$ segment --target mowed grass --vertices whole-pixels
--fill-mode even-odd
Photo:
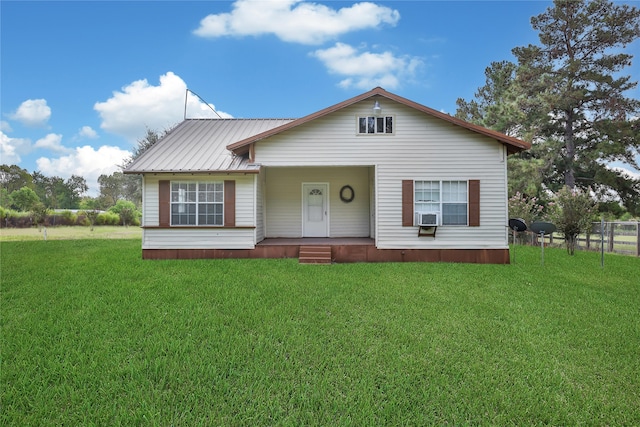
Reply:
[[[93,230],[87,226],[56,226],[52,227],[46,227],[46,229],[36,227],[22,228],[4,228],[0,229],[0,242],[35,240],[45,240],[45,230],[46,232],[46,240],[94,239],[130,239],[141,238],[142,234],[142,228],[134,226],[127,227],[121,226],[95,226]]]
[[[516,247],[516,263],[508,266],[415,263],[299,265],[296,260],[200,260],[142,261],[139,239],[5,242],[1,244],[1,317],[2,347],[0,424],[21,426],[64,425],[157,425],[162,426],[265,425],[640,425],[640,258],[608,255],[602,270],[598,253],[581,252],[570,258],[563,249],[546,249],[543,268],[538,247]]]

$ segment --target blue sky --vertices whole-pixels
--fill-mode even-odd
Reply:
[[[0,1],[1,35],[0,163],[16,164],[25,169],[67,178],[73,174],[84,176],[95,196],[98,175],[113,173],[149,129],[162,131],[184,119],[186,87],[198,94],[225,117],[248,118],[293,118],[307,115],[378,86],[435,109],[454,114],[456,98],[471,99],[476,89],[485,83],[484,70],[492,61],[513,60],[511,48],[539,42],[529,20],[553,4],[549,1],[334,1],[302,2],[293,0],[267,1],[46,1]],[[187,117],[208,116],[214,114],[193,95],[188,100]],[[640,74],[637,59],[640,54],[637,41],[630,49],[637,52],[635,65],[626,71],[637,81]],[[640,89],[629,95],[640,99]]]

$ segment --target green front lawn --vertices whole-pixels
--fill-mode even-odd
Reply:
[[[580,252],[569,258],[565,250],[545,248],[545,266],[540,265],[540,248],[517,246],[516,263],[509,266],[417,263],[299,265],[296,260],[207,260],[141,261],[140,240],[55,240],[1,243],[1,308],[0,425],[205,425],[510,425],[640,425],[640,258],[608,255],[602,270],[598,253]]]

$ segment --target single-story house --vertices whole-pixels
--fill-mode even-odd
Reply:
[[[443,261],[452,262],[509,263],[507,189],[507,155],[531,148],[527,142],[466,122],[394,94],[379,87],[298,119],[185,119],[127,167],[125,173],[143,175],[142,253],[144,259],[207,258],[264,258],[297,257],[308,262]]]

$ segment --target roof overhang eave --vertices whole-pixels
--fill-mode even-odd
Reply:
[[[531,148],[531,146],[530,145],[525,147],[512,145],[512,144],[503,143],[507,148],[507,155],[510,155],[519,153],[523,151],[525,151]]]

